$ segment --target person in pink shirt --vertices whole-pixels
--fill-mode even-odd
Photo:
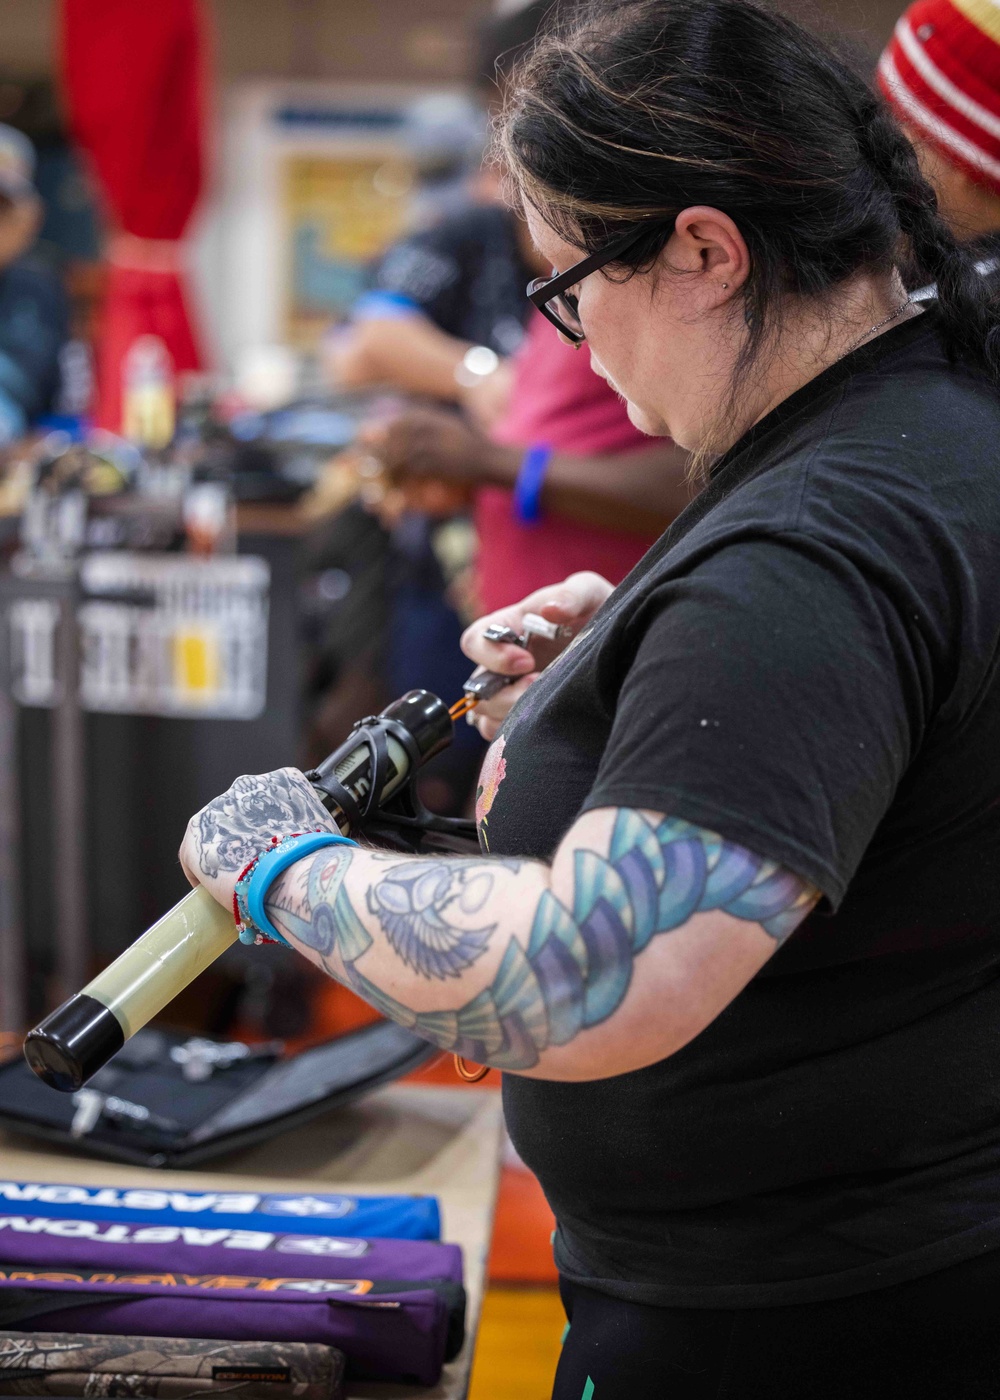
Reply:
[[[595,570],[614,583],[620,582],[691,497],[685,474],[687,455],[667,440],[651,440],[631,424],[623,402],[607,382],[592,371],[589,357],[563,341],[545,318],[534,313],[516,357],[508,405],[485,436],[453,413],[427,408],[410,410],[380,429],[371,446],[396,482],[430,478],[464,484],[474,490],[476,524],[479,537],[478,588],[481,609],[491,611],[557,578],[582,570]]]
[[[633,521],[633,512],[616,509],[613,487],[615,472],[629,457],[629,475],[637,471],[646,486],[668,466],[676,494],[666,513],[671,516],[687,502],[682,478],[685,456],[672,446],[655,445],[630,422],[624,404],[611,387],[591,370],[590,357],[563,342],[550,324],[536,312],[514,366],[514,382],[507,413],[492,429],[493,442],[516,450],[520,471],[524,449],[536,445],[553,453],[544,466],[537,520],[528,524],[519,516],[513,489],[506,484],[483,484],[477,492],[475,516],[479,538],[478,583],[483,606],[490,610],[558,578],[590,568],[617,584],[630,570],[660,533],[651,522],[638,530],[623,528]],[[582,473],[590,475],[595,508],[606,523],[587,523],[559,511],[559,485],[571,481],[575,467],[577,492],[585,485]]]

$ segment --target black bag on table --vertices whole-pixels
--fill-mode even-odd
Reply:
[[[238,1042],[223,1042],[151,1028],[139,1030],[78,1094],[68,1095],[44,1086],[20,1057],[0,1067],[0,1124],[18,1132],[73,1146],[94,1156],[150,1167],[185,1167],[268,1138],[400,1078],[439,1052],[432,1045],[392,1022],[382,1021],[286,1057],[279,1046],[250,1047]]]

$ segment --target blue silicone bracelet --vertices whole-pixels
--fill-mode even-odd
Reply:
[[[292,837],[265,851],[259,858],[250,875],[246,889],[246,908],[252,925],[276,941],[285,942],[266,914],[264,905],[267,894],[275,879],[292,864],[321,848],[338,844],[343,844],[356,847],[358,843],[338,833],[326,832],[310,832]]]
[[[541,517],[541,496],[546,474],[552,455],[552,447],[542,444],[529,446],[523,458],[513,492],[513,505],[515,517],[524,525],[536,524]]]

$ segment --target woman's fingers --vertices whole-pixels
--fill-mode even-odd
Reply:
[[[519,677],[517,681],[504,687],[488,700],[481,702],[468,716],[469,721],[487,741],[492,741],[512,707],[539,675],[538,667],[559,650],[587,624],[612,591],[612,584],[595,573],[580,573],[571,576],[561,584],[535,591],[519,603],[479,619],[464,632],[461,642],[462,650],[470,660],[489,671]],[[532,612],[567,629],[567,634],[556,641],[539,644],[545,655],[536,656],[530,651],[513,643],[490,641],[485,634],[489,628],[508,628],[517,635],[522,635],[525,615]]]
[[[493,720],[486,716],[477,716],[473,713],[469,717],[471,722],[479,731],[482,737],[487,743],[491,743],[501,728],[501,721]]]
[[[488,641],[484,634],[490,626],[507,627],[520,636],[522,624],[522,606],[518,606],[498,611],[479,619],[468,627],[463,634],[460,643],[462,651],[471,661],[491,671],[514,675],[528,673],[534,666],[534,660],[528,650],[511,643]]]
[[[610,582],[591,570],[572,575],[556,588],[544,591],[547,595],[545,601],[540,602],[535,610],[548,620],[572,627],[576,631],[585,626],[614,590]]]
[[[469,721],[479,732],[482,737],[487,743],[491,743],[502,727],[503,719],[484,714],[480,715],[477,711],[472,711],[468,717]]]
[[[469,716],[469,722],[480,731],[484,738],[492,738],[514,705],[523,694],[538,678],[538,672],[533,672],[522,679],[506,686],[489,699],[479,703]],[[493,733],[486,733],[491,728]]]
[[[582,629],[611,593],[613,585],[594,572],[583,572],[572,575],[562,583],[535,591],[519,603],[480,618],[466,629],[461,640],[462,650],[470,659],[487,669],[505,674],[528,674],[535,664],[535,659],[524,649],[509,643],[489,642],[483,634],[493,625],[509,628],[519,635],[522,631],[524,615],[533,611],[548,620],[570,628],[573,634]]]
[[[536,663],[530,651],[514,644],[489,642],[482,637],[474,652],[462,646],[468,656],[490,671],[508,675],[523,675],[534,669]]]

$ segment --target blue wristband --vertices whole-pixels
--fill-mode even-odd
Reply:
[[[292,864],[321,848],[341,844],[357,847],[357,842],[340,834],[331,832],[309,832],[287,838],[263,852],[254,865],[246,881],[244,893],[247,917],[252,929],[259,931],[276,941],[288,945],[265,913],[265,899],[274,880]]]
[[[536,444],[528,448],[522,461],[513,491],[513,507],[515,516],[523,525],[536,524],[541,517],[541,496],[546,474],[552,455],[552,447],[542,444]]]

